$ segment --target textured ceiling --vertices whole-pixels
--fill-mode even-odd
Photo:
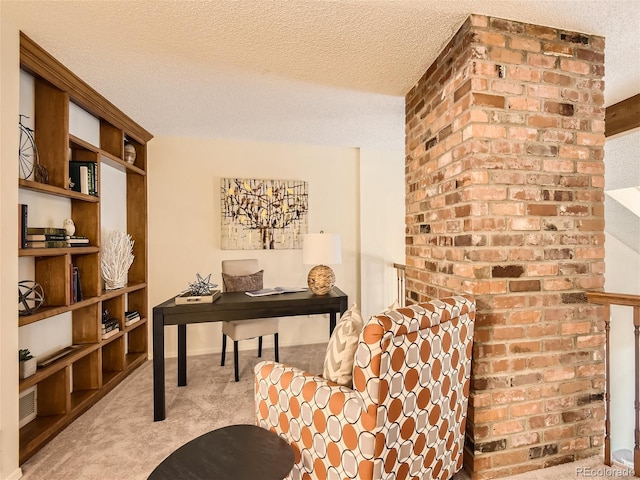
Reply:
[[[267,141],[355,146],[402,148],[404,140],[404,95],[421,76],[469,14],[477,13],[606,36],[605,104],[609,105],[640,92],[640,0],[491,0],[487,1],[397,0],[299,0],[179,1],[157,0],[121,1],[0,1],[1,19],[16,26],[155,135],[183,135],[241,138]]]

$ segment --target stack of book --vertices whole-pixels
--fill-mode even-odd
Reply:
[[[68,246],[72,247],[81,246],[85,246],[89,245],[89,239],[88,237],[80,236],[68,236],[66,240],[67,240]]]
[[[73,191],[96,196],[98,195],[98,175],[97,171],[98,167],[96,162],[82,161],[69,161],[69,174],[71,181],[70,187]]]
[[[119,324],[119,320],[116,318],[108,318],[107,320],[103,319],[102,324],[102,340],[107,339],[115,335],[120,332]]]
[[[68,246],[66,230],[64,228],[46,227],[29,227],[26,229],[25,242],[26,248],[64,248]]]
[[[141,319],[139,312],[134,310],[135,311],[129,311],[125,312],[125,326],[129,326],[135,323]]]

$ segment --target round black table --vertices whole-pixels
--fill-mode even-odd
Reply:
[[[218,429],[200,436],[182,446],[171,454],[155,468],[147,480],[281,480],[288,475],[294,465],[294,455],[291,446],[285,441],[272,432],[253,425],[233,425]]]

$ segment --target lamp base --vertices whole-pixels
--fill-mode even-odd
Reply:
[[[308,285],[310,290],[316,295],[326,295],[331,290],[335,283],[335,275],[333,271],[330,267],[323,265],[318,265],[311,269],[308,275]]]

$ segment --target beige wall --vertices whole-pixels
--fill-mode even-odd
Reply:
[[[220,260],[238,258],[257,258],[265,271],[264,286],[306,286],[306,276],[310,267],[302,264],[301,250],[220,250],[220,179],[225,177],[279,179],[295,179],[307,181],[309,194],[309,231],[340,233],[342,238],[343,263],[334,267],[338,286],[348,294],[350,303],[360,300],[364,290],[369,301],[361,308],[365,315],[373,314],[392,301],[394,292],[390,286],[391,264],[403,259],[403,152],[367,152],[363,159],[358,148],[348,148],[175,137],[159,137],[149,143],[149,284],[150,306],[156,305],[185,289],[197,273],[212,274],[212,281],[220,284]],[[374,243],[379,246],[378,258],[361,260],[361,191],[378,191],[377,182],[389,183],[383,194],[391,200],[388,207],[372,221],[371,229],[380,229]],[[285,345],[318,343],[328,341],[328,319],[326,315],[285,319],[281,321],[280,344]],[[220,351],[221,341],[220,324],[202,324],[188,327],[188,349],[190,355]],[[379,275],[370,278],[377,290],[382,281],[387,291],[383,298],[369,299],[370,286],[368,282],[361,284],[361,269],[366,269],[373,264]],[[167,356],[176,355],[176,328],[168,327],[165,347]],[[396,240],[386,247],[384,238],[392,235],[381,228],[393,228]],[[240,348],[256,349],[253,342],[241,342]],[[267,337],[265,345],[271,347],[272,339]],[[388,175],[384,174],[381,164],[386,164]],[[367,180],[366,186],[361,185],[362,177]],[[370,252],[375,248],[369,244],[367,248]]]
[[[16,256],[17,236],[17,212],[16,207],[18,200],[16,179],[18,175],[16,157],[18,138],[17,134],[19,67],[19,36],[16,28],[2,21],[0,25],[0,103],[2,107],[0,115],[0,156],[1,160],[0,177],[0,219],[2,226],[0,230],[0,418],[0,479],[20,478],[21,472],[18,465],[18,376],[17,353],[18,337],[16,287],[18,280],[18,261]]]

